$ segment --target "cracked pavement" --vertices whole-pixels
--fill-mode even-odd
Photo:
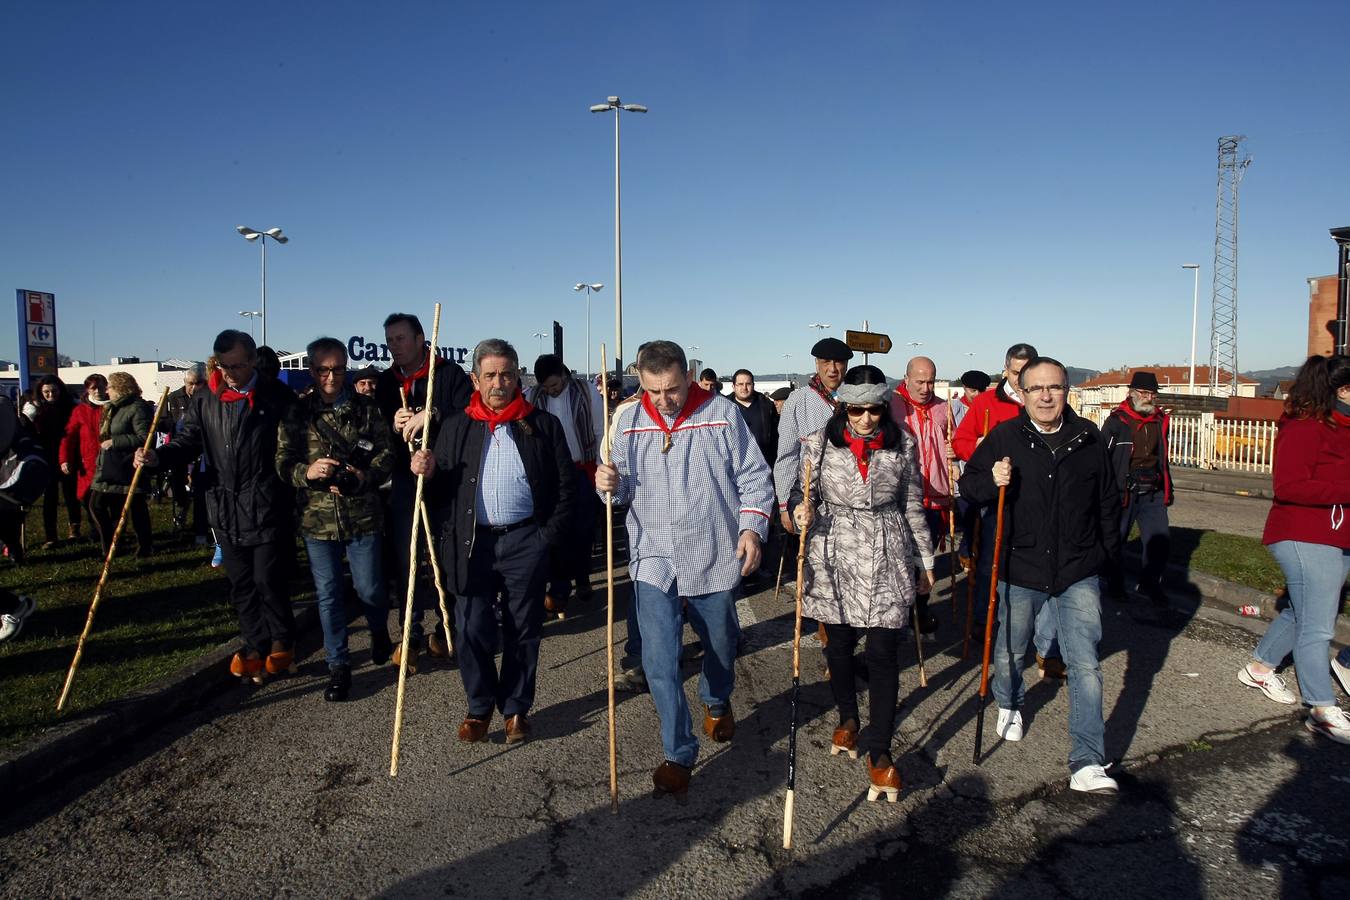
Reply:
[[[737,736],[729,745],[704,742],[687,807],[651,797],[650,771],[661,759],[656,715],[647,695],[618,694],[620,813],[609,813],[602,593],[545,629],[532,740],[508,748],[498,717],[485,744],[459,745],[454,732],[465,709],[458,675],[447,663],[425,658],[408,684],[399,777],[387,776],[397,669],[370,666],[364,629],[354,627],[355,669],[351,702],[325,704],[322,651],[311,651],[298,674],[254,690],[236,686],[93,770],[4,814],[0,890],[5,896],[571,896],[890,896],[903,891],[960,896],[1350,896],[1349,749],[1306,733],[1296,708],[1277,706],[1234,678],[1256,640],[1250,632],[1182,610],[1169,617],[1105,601],[1103,650],[1108,752],[1122,761],[1120,797],[1086,796],[1067,791],[1067,689],[1029,671],[1025,739],[1017,745],[997,741],[989,709],[982,765],[972,765],[979,648],[962,661],[960,636],[941,582],[934,610],[944,622],[937,642],[925,645],[930,687],[918,689],[912,640],[904,644],[897,759],[905,784],[899,804],[866,803],[863,763],[827,754],[835,719],[815,638],[803,640],[795,849],[781,850],[790,690],[791,595],[774,602],[772,585],[739,604],[748,645],[737,667]],[[686,664],[691,707],[697,709],[697,660]],[[615,636],[623,639],[622,588]]]

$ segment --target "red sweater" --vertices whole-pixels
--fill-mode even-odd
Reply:
[[[978,441],[1000,423],[1017,417],[1022,406],[1004,393],[1005,380],[1000,379],[993,387],[980,394],[969,404],[970,408],[958,426],[952,441],[953,450],[959,459],[968,462],[975,451]],[[988,411],[988,422],[985,426],[986,411]]]
[[[1336,412],[1333,416],[1334,427],[1313,418],[1282,419],[1276,438],[1273,480],[1275,496],[1264,530],[1263,543],[1268,545],[1279,541],[1290,540],[1350,549],[1350,524],[1345,521],[1345,507],[1350,505],[1350,419]]]

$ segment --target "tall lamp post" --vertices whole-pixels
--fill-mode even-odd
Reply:
[[[592,376],[591,365],[590,302],[592,293],[602,290],[604,285],[600,283],[589,284],[583,283],[577,283],[573,289],[576,293],[585,290],[587,299],[586,315],[587,378]],[[601,363],[607,365],[606,360]]]
[[[248,242],[258,241],[261,246],[261,309],[259,313],[262,319],[261,334],[262,345],[267,345],[266,290],[266,239],[270,238],[280,244],[286,244],[289,239],[278,226],[264,231],[258,231],[247,226],[240,225],[235,228]]]
[[[1189,383],[1188,394],[1195,395],[1195,363],[1198,302],[1198,280],[1199,264],[1183,264],[1181,268],[1194,270],[1192,332],[1190,354]]]
[[[621,216],[620,191],[620,112],[648,113],[648,108],[638,104],[622,104],[619,97],[610,95],[605,103],[590,106],[591,113],[603,113],[613,109],[615,129],[615,315],[617,373],[621,378],[623,371],[622,309]]]
[[[250,337],[252,337],[254,320],[263,314],[259,311],[240,311],[239,315],[248,319],[250,328]]]
[[[542,341],[547,335],[545,332],[538,331],[531,334],[538,339],[538,355],[542,355]]]

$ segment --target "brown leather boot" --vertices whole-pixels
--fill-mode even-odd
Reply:
[[[505,731],[507,744],[521,743],[527,740],[530,733],[530,724],[524,714],[518,714],[507,718],[505,722]]]
[[[703,724],[703,730],[706,736],[717,742],[728,742],[735,736],[735,722],[733,710],[728,706],[724,714],[718,717],[712,716],[710,708],[705,705],[705,716]]]
[[[664,795],[672,795],[678,805],[685,805],[687,799],[691,768],[666,760],[653,771],[654,795],[659,798]]]
[[[566,602],[557,598],[550,594],[546,593],[544,599],[544,606],[546,614],[554,615],[559,619],[565,619]]]
[[[459,728],[457,737],[459,741],[469,743],[481,742],[486,738],[490,723],[490,716],[486,718],[480,718],[469,716],[464,719]]]
[[[883,755],[878,761],[879,765],[874,766],[870,752],[865,759],[870,783],[868,789],[868,801],[872,802],[877,800],[883,793],[886,797],[887,801],[893,803],[897,801],[902,782],[899,774],[888,755]]]
[[[846,753],[851,758],[855,760],[858,756],[857,744],[858,728],[856,721],[850,718],[834,730],[832,738],[832,744],[830,752],[831,756],[841,753]]]

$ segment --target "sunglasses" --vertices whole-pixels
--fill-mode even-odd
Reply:
[[[861,416],[865,414],[869,414],[875,416],[881,416],[883,411],[883,407],[879,405],[847,405],[847,412],[849,416]]]

